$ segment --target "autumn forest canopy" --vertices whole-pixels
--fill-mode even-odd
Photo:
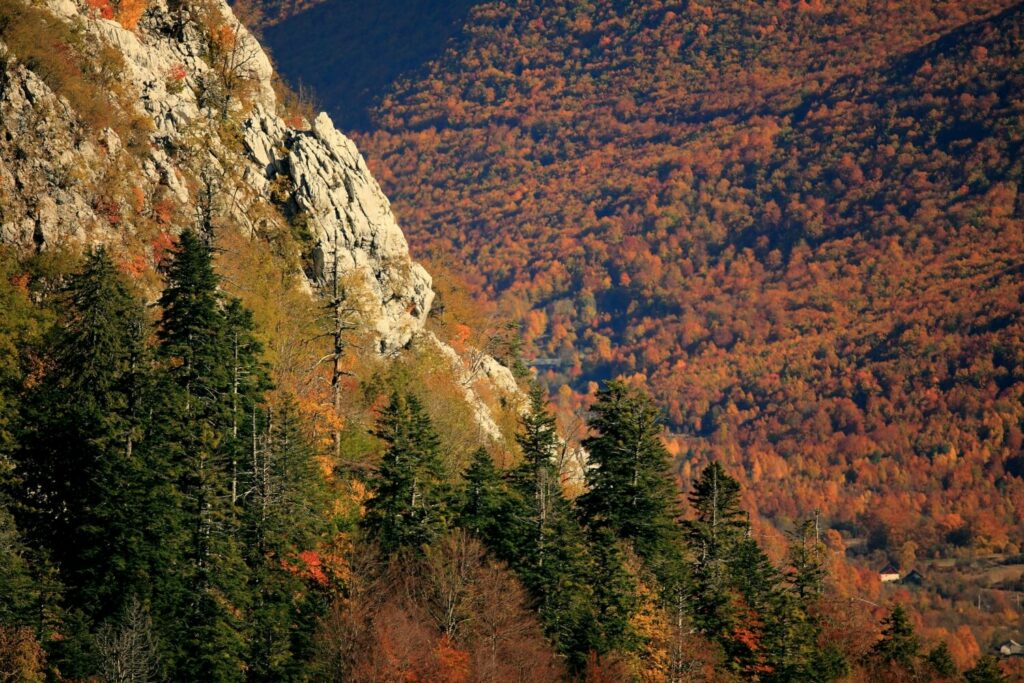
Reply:
[[[421,395],[425,388],[398,367],[369,381],[347,417],[357,428],[319,424],[308,406],[274,386],[252,311],[221,289],[210,242],[186,229],[166,258],[158,319],[151,319],[133,286],[102,246],[64,264],[46,258],[4,263],[1,340],[9,351],[3,375],[3,540],[0,550],[0,663],[13,680],[389,681],[838,680],[854,671],[953,676],[958,668],[945,643],[921,644],[901,606],[894,606],[883,624],[850,622],[847,599],[829,595],[830,573],[838,558],[822,543],[817,518],[798,525],[782,564],[774,565],[753,537],[738,482],[717,462],[699,473],[684,516],[657,409],[643,390],[617,380],[604,384],[590,410],[589,463],[579,495],[570,498],[565,446],[543,389],[535,383],[514,435],[519,457],[505,467],[483,446],[458,464]]]
[[[856,3],[755,5],[592,2],[477,5],[460,40],[425,72],[397,82],[375,111],[377,130],[360,138],[420,251],[473,264],[469,283],[522,321],[528,356],[537,359],[545,381],[587,392],[589,383],[617,376],[639,376],[651,385],[687,462],[725,461],[743,470],[763,514],[783,520],[817,508],[861,535],[878,529],[893,550],[910,540],[927,553],[947,553],[959,537],[978,550],[1018,552],[1021,535],[1020,277],[1020,77],[1022,9],[1001,3],[890,3],[883,9]]]
[[[982,567],[966,568],[972,556],[1018,557],[1022,536],[1021,277],[1021,4],[1013,2],[622,2],[476,2],[441,56],[408,46],[407,71],[376,99],[368,129],[356,136],[393,201],[415,249],[438,265],[456,262],[467,286],[522,324],[526,354],[549,387],[573,387],[561,404],[586,403],[600,381],[627,376],[647,384],[665,415],[682,487],[708,462],[725,462],[746,487],[746,502],[766,529],[786,529],[810,511],[820,510],[867,583],[886,562],[921,567],[942,588],[921,603],[932,626],[959,624],[971,584],[992,585]],[[310,15],[301,13],[268,29],[289,78],[331,81],[335,68],[314,56],[296,60],[287,38]],[[318,5],[318,39],[330,44],[332,1]],[[997,624],[1006,592],[967,622]],[[1003,623],[1019,623],[1020,614],[1011,608]]]
[[[0,681],[445,683],[681,681],[1000,683],[1024,677],[1024,195],[1024,4],[1010,0],[789,1],[462,0],[238,0],[230,11],[220,0],[0,0]],[[272,64],[244,26],[271,46]]]

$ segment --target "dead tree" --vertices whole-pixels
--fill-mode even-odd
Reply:
[[[117,627],[108,624],[101,628],[96,637],[97,650],[99,655],[103,679],[111,683],[147,683],[158,680],[160,665],[159,656],[153,631],[152,620],[146,607],[136,598],[132,597],[124,610],[120,623]]]
[[[318,284],[324,296],[324,308],[327,314],[322,318],[327,324],[327,331],[320,337],[328,337],[331,342],[331,351],[318,360],[314,368],[329,362],[331,366],[330,382],[331,404],[336,419],[332,429],[333,446],[336,460],[340,459],[341,451],[341,429],[336,418],[341,415],[343,392],[342,378],[354,376],[352,372],[344,369],[343,364],[346,353],[349,347],[349,333],[358,328],[358,320],[361,310],[357,302],[343,282],[339,267],[340,255],[338,230],[334,230],[332,235],[330,262],[325,264],[331,271],[323,276],[317,275]]]

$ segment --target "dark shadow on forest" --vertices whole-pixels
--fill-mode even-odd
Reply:
[[[264,42],[269,47],[281,74],[294,86],[301,84],[313,90],[319,105],[327,110],[342,131],[366,131],[370,126],[370,111],[397,78],[405,74],[413,74],[442,53],[448,41],[458,35],[470,10],[479,0],[329,0],[264,31]]]

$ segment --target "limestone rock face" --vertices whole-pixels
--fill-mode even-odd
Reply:
[[[83,226],[95,222],[95,213],[89,195],[78,190],[71,178],[87,182],[95,182],[103,162],[104,150],[76,137],[77,123],[64,102],[53,94],[43,81],[25,67],[9,62],[0,80],[0,242],[39,246],[67,239],[84,239]],[[0,65],[10,55],[0,42]]]
[[[321,112],[308,132],[289,131],[285,139],[288,155],[284,167],[295,187],[294,199],[299,209],[307,215],[319,249],[324,255],[322,271],[314,264],[313,278],[323,279],[337,257],[340,272],[365,272],[367,284],[374,295],[371,300],[380,306],[374,317],[382,351],[402,345],[417,331],[422,328],[434,297],[429,274],[418,264],[410,260],[407,242],[390,209],[390,205],[353,142],[335,129],[329,117]]]
[[[352,273],[359,275],[372,295],[369,305],[375,309],[371,315],[382,352],[388,352],[406,344],[414,333],[422,329],[434,298],[430,276],[423,267],[411,260],[407,242],[391,210],[390,205],[353,142],[334,128],[331,118],[323,113],[318,115],[309,130],[298,130],[286,127],[280,118],[259,105],[244,126],[244,143],[251,159],[262,176],[254,179],[253,184],[265,188],[267,182],[282,177],[287,179],[295,209],[305,220],[316,242],[309,274],[314,284],[322,284],[333,274],[335,262],[341,275]]]
[[[257,41],[234,17],[224,0],[207,3],[231,35],[218,47],[226,57],[211,59],[210,36],[203,32],[211,17],[198,17],[193,10],[171,9],[165,0],[152,0],[134,30],[98,17],[83,1],[43,0],[50,13],[88,35],[93,44],[114,47],[124,61],[123,79],[137,94],[137,110],[151,121],[150,150],[140,164],[144,180],[184,205],[195,201],[195,175],[212,170],[220,180],[219,197],[231,197],[218,208],[240,225],[248,224],[248,209],[258,203],[270,204],[272,187],[280,193],[273,200],[305,220],[316,242],[313,261],[307,269],[312,285],[322,284],[327,271],[333,276],[335,259],[340,276],[361,278],[369,295],[364,303],[381,352],[388,353],[404,346],[423,326],[434,296],[429,274],[411,259],[406,241],[383,194],[353,142],[336,130],[327,114],[320,114],[307,130],[291,127],[279,116],[271,62]],[[121,142],[111,130],[100,147],[88,140],[72,108],[1,45],[4,69],[0,105],[0,240],[43,248],[65,239],[105,241],[133,228],[128,222],[105,220],[97,191],[107,170],[103,163],[117,164]],[[230,78],[247,83],[246,104],[228,99],[227,110],[242,113],[241,136],[245,152],[240,160],[218,124],[224,109],[224,69]],[[291,195],[282,199],[282,187]]]
[[[383,355],[395,354],[423,331],[434,297],[430,275],[410,257],[408,245],[387,200],[354,143],[335,128],[327,114],[319,114],[312,123],[283,120],[273,85],[273,66],[256,39],[237,21],[224,0],[168,4],[167,0],[150,0],[137,26],[130,29],[101,17],[82,0],[38,0],[41,8],[85,38],[80,43],[96,58],[112,47],[122,65],[116,79],[127,95],[127,105],[145,124],[144,140],[122,140],[114,129],[91,130],[74,106],[19,61],[19,56],[0,42],[0,242],[42,251],[66,240],[122,243],[146,238],[135,234],[145,214],[152,231],[158,204],[172,198],[180,207],[176,218],[164,222],[161,230],[180,230],[198,215],[204,197],[215,196],[204,209],[219,223],[256,234],[259,220],[300,223],[313,241],[305,270],[311,290],[329,284],[335,274],[358,287],[363,318]],[[519,392],[510,373],[491,358],[464,359],[431,335],[455,366],[462,364],[469,379],[483,375],[505,394]],[[483,430],[497,439],[500,431],[466,379],[466,392]],[[109,190],[119,178],[121,195]],[[244,84],[236,93],[224,84]]]

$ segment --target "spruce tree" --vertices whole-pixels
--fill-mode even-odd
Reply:
[[[640,644],[639,637],[631,623],[639,604],[636,581],[626,568],[626,553],[623,540],[617,539],[609,528],[602,528],[590,535],[589,549],[592,560],[590,579],[593,592],[595,619],[595,650],[601,653],[614,651],[625,652],[635,650]]]
[[[508,562],[535,599],[545,631],[575,672],[585,667],[588,653],[602,648],[594,601],[594,562],[589,552],[586,537],[569,502],[564,495],[555,458],[559,444],[554,417],[547,411],[545,394],[540,386],[534,384],[530,393],[531,408],[521,419],[521,426],[516,438],[523,452],[523,460],[510,474],[511,494],[507,500],[511,508],[506,531],[510,538]]]
[[[515,437],[522,450],[523,460],[512,474],[518,492],[525,499],[528,510],[526,516],[532,529],[533,542],[528,545],[533,565],[542,569],[549,552],[549,537],[555,521],[566,513],[568,507],[562,492],[559,473],[554,460],[559,444],[554,416],[547,410],[545,393],[541,387],[535,384],[530,391],[530,409],[521,419],[521,427]]]
[[[416,549],[435,538],[447,525],[445,474],[440,454],[440,440],[417,397],[395,392],[382,413],[375,433],[388,445],[373,484],[373,495],[367,503],[362,525],[368,537],[376,541],[383,553],[392,553],[404,548]]]
[[[964,678],[967,683],[1006,683],[1010,680],[1002,673],[998,661],[993,655],[984,655],[976,662],[975,666],[964,673]]]
[[[920,642],[905,610],[902,605],[896,604],[884,620],[882,638],[872,649],[871,653],[875,661],[887,667],[898,666],[911,673],[915,670],[920,647]]]
[[[591,467],[587,471],[588,491],[577,501],[584,523],[592,529],[607,527],[618,537],[630,542],[641,557],[649,562],[677,554],[674,542],[677,493],[670,474],[669,455],[661,441],[661,424],[657,408],[645,393],[620,381],[610,381],[598,393],[589,425],[597,434],[582,442],[589,455]]]
[[[276,409],[267,411],[260,423],[261,434],[254,442],[244,481],[247,558],[251,568],[249,591],[252,595],[252,625],[248,677],[250,681],[278,681],[307,680],[312,636],[325,599],[324,587],[306,576],[302,554],[316,550],[330,532],[329,493],[325,478],[302,424],[294,402],[286,397]]]
[[[39,619],[41,608],[42,591],[36,576],[31,560],[31,551],[22,540],[13,515],[9,512],[9,506],[4,500],[0,505],[0,624],[12,626],[32,626],[38,629],[42,626]]]
[[[240,680],[244,677],[247,630],[247,567],[243,558],[239,508],[232,495],[234,443],[232,439],[234,355],[232,341],[210,247],[191,230],[183,232],[166,272],[167,285],[159,302],[164,312],[158,332],[160,357],[167,377],[162,388],[166,393],[161,418],[167,425],[163,444],[177,459],[177,487],[182,503],[181,523],[188,536],[176,565],[178,596],[164,595],[178,615],[180,652],[175,654],[182,674],[212,681]]]
[[[945,678],[951,678],[957,675],[957,668],[948,647],[945,642],[941,642],[929,651],[924,660],[926,666],[934,675]]]
[[[508,557],[514,553],[509,541],[511,521],[510,516],[510,494],[488,451],[481,447],[474,453],[469,466],[464,474],[464,481],[457,506],[458,510],[458,525],[483,542],[485,546],[500,557]]]
[[[772,658],[773,672],[767,679],[782,681],[832,681],[846,675],[848,667],[842,653],[832,644],[819,645],[820,627],[815,608],[824,590],[825,569],[824,565],[825,549],[818,537],[817,519],[813,518],[800,523],[793,537],[787,554],[786,591],[779,596],[777,640]]]
[[[786,638],[783,607],[785,599],[779,588],[780,578],[779,573],[753,538],[746,536],[737,542],[728,557],[727,569],[731,591],[735,597],[732,603],[737,606],[737,621],[731,624],[731,633],[719,633],[719,639],[733,663],[745,676],[752,676],[762,670],[778,668]]]
[[[731,563],[736,550],[748,531],[746,517],[740,506],[740,484],[727,474],[720,464],[715,462],[704,469],[694,485],[690,500],[695,512],[695,518],[686,523],[687,537],[693,559],[692,569],[694,621],[701,630],[712,637],[720,639],[731,632],[738,618],[731,595],[732,585]]]
[[[800,523],[788,550],[788,566],[787,577],[791,590],[802,605],[808,606],[821,595],[824,588],[824,580],[827,573],[824,565],[825,549],[818,536],[818,525],[816,517]]]
[[[146,323],[142,307],[102,247],[88,253],[82,270],[70,277],[63,305],[67,314],[53,341],[52,370],[32,396],[32,431],[24,436],[23,470],[27,489],[35,494],[37,515],[34,527],[60,567],[72,605],[98,620],[119,613],[124,596],[147,591],[148,579],[142,516],[149,495],[144,486],[148,466],[140,444],[143,434],[143,403],[150,371],[146,343]]]
[[[249,418],[257,409],[262,400],[264,391],[270,388],[270,382],[262,358],[262,346],[255,336],[255,325],[252,313],[242,305],[241,300],[231,297],[224,309],[224,337],[229,356],[228,365],[229,394],[227,398],[229,414],[222,448],[228,461],[230,480],[230,498],[233,505],[238,505],[242,494],[241,482],[252,448],[255,426]]]

